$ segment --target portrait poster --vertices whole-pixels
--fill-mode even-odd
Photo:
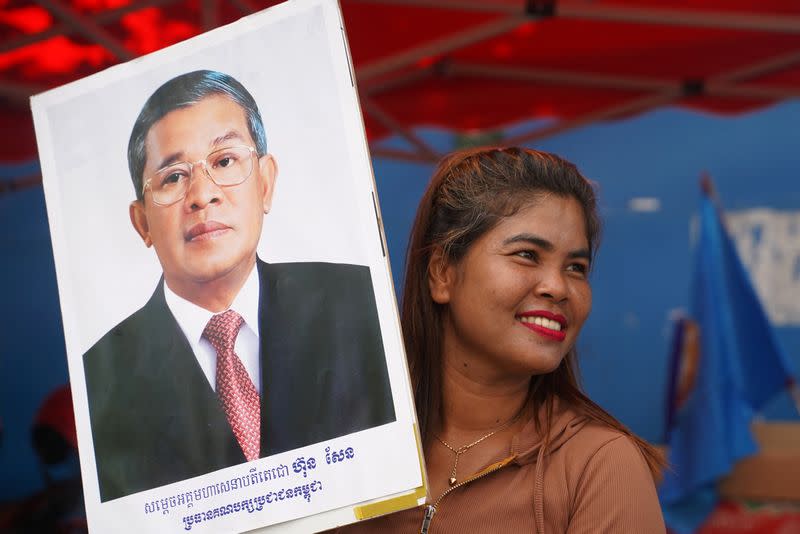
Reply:
[[[376,191],[341,12],[335,0],[292,0],[181,43],[31,98],[53,247],[77,429],[88,524],[92,532],[238,532],[249,531],[314,532],[423,503],[426,491],[414,409]]]

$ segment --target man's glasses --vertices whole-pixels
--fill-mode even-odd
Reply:
[[[223,148],[209,153],[206,158],[195,162],[179,162],[171,164],[157,171],[143,183],[142,194],[149,188],[153,202],[162,206],[167,206],[184,199],[191,183],[192,172],[197,165],[201,165],[207,177],[218,186],[223,187],[239,185],[248,179],[253,169],[253,162],[256,149],[250,146],[243,145]]]

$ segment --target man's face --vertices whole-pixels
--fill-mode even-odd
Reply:
[[[207,177],[201,165],[195,165],[185,198],[168,206],[155,205],[148,188],[143,201],[132,202],[130,210],[132,223],[147,246],[154,246],[163,269],[166,282],[173,291],[190,301],[195,301],[193,294],[217,283],[243,282],[255,263],[256,249],[261,234],[263,214],[269,210],[276,173],[275,161],[268,154],[256,159],[254,154],[253,171],[247,180],[236,186],[219,187]],[[191,106],[172,111],[155,123],[145,139],[146,153],[144,181],[166,165],[179,161],[196,162],[205,158],[211,151],[235,145],[256,146],[248,130],[244,111],[238,104],[223,96],[213,95]]]

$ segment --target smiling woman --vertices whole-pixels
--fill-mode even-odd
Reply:
[[[433,302],[447,307],[443,318],[443,362],[474,376],[479,375],[481,381],[509,383],[526,390],[531,375],[541,375],[556,370],[573,344],[591,308],[591,290],[588,282],[589,248],[581,206],[573,197],[531,196],[512,214],[502,219],[473,243],[459,261],[448,260],[439,252],[433,253],[429,281]]]
[[[421,202],[410,238],[403,302],[402,319],[427,467],[430,491],[427,506],[350,526],[345,531],[416,532],[497,532],[576,533],[665,532],[654,485],[664,462],[654,448],[634,435],[581,391],[577,381],[576,340],[591,308],[590,265],[597,249],[600,226],[593,187],[572,164],[552,154],[517,148],[472,150],[449,155],[438,167]]]

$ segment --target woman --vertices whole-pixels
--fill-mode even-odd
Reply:
[[[659,533],[665,531],[653,482],[663,465],[658,453],[582,393],[577,383],[576,338],[591,308],[590,267],[597,248],[600,227],[593,188],[574,165],[550,154],[520,148],[468,150],[450,155],[439,166],[419,206],[410,241],[403,301],[402,320],[428,474],[429,496],[427,507],[408,510],[348,527],[346,532],[450,532],[623,533]]]

